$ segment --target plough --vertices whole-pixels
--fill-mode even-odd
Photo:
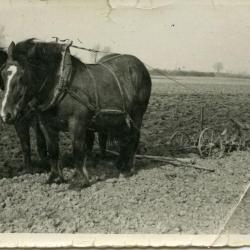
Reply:
[[[201,111],[201,127],[200,132],[196,139],[192,141],[190,137],[186,132],[178,130],[171,136],[169,142],[169,146],[170,150],[175,152],[191,150],[196,150],[201,158],[210,157],[216,158],[220,158],[227,153],[237,150],[245,150],[250,148],[250,125],[239,121],[233,118],[229,119],[227,126],[220,134],[215,131],[212,127],[203,127],[204,108],[202,106]]]

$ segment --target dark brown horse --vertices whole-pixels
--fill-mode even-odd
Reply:
[[[135,57],[130,55],[110,55],[102,60],[97,64],[89,65],[83,63],[75,57],[70,56],[71,66],[72,71],[68,82],[61,90],[59,100],[55,102],[55,91],[58,80],[58,70],[63,59],[62,48],[61,44],[40,42],[30,39],[17,44],[11,43],[8,50],[8,59],[2,74],[5,85],[4,98],[2,102],[1,117],[7,124],[21,119],[30,103],[34,103],[39,117],[39,123],[45,137],[51,166],[51,173],[47,182],[58,182],[63,181],[62,171],[58,162],[59,152],[59,131],[69,130],[72,137],[74,164],[76,169],[74,183],[79,187],[89,186],[89,179],[86,167],[86,144],[94,134],[86,131],[96,131],[104,134],[119,141],[120,151],[117,163],[118,170],[129,176],[134,165],[134,156],[138,145],[143,116],[147,108],[151,91],[151,81],[149,73],[143,63]]]
[[[20,121],[20,122],[16,121],[14,124],[17,135],[20,141],[22,151],[23,155],[24,165],[24,171],[31,172],[32,172],[31,157],[30,135],[30,128],[32,127],[34,130],[36,137],[38,155],[43,162],[45,160],[47,155],[46,146],[46,142],[42,132],[39,126],[38,121],[36,115],[32,114],[30,114]],[[4,50],[0,50],[0,68],[4,67],[5,63],[7,62],[8,54]],[[3,92],[5,88],[4,82],[0,74],[0,88]]]
[[[33,112],[19,120],[15,121],[14,124],[15,129],[20,142],[23,155],[24,167],[23,172],[32,173],[33,169],[31,162],[31,154],[30,133],[30,127],[34,130],[36,138],[37,146],[37,151],[41,161],[45,163],[47,156],[46,140],[42,132],[39,124],[37,115]],[[100,133],[98,135],[98,139],[101,151],[101,154],[104,158],[106,151],[106,147],[107,135]],[[8,55],[3,49],[0,49],[0,70],[4,66],[7,61]],[[95,136],[93,132],[89,131],[88,151],[88,154],[91,154],[93,148]],[[0,88],[3,92],[5,87],[1,74],[0,76]]]

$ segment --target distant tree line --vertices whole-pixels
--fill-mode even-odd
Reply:
[[[225,77],[237,78],[248,79],[250,78],[250,75],[249,74],[237,73],[218,73],[220,74],[215,74],[216,76]]]
[[[154,69],[150,69],[149,71],[151,75],[156,76],[160,76],[166,74],[164,75],[175,76],[189,76],[206,77],[214,77],[216,74],[213,72],[207,72],[193,71],[175,70],[169,70],[156,68]]]
[[[240,78],[249,79],[250,77],[250,75],[246,74],[240,74],[242,73],[237,74],[233,73],[212,72],[193,71],[175,70],[169,70],[156,68],[154,69],[149,69],[149,71],[152,77],[153,76],[157,77],[161,76],[163,77],[164,75],[171,76],[181,76],[200,77],[227,77]]]

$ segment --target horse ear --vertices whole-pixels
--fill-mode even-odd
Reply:
[[[11,59],[13,52],[14,47],[15,49],[15,43],[12,41],[8,48],[8,55]]]

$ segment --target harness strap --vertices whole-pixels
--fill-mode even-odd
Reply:
[[[69,48],[73,42],[69,42],[69,43],[61,45],[62,49],[62,57],[59,69],[57,74],[59,80],[55,87],[52,99],[47,103],[40,105],[39,110],[44,111],[48,109],[61,101],[65,94],[65,88],[67,88],[67,85],[72,75],[72,68],[71,57],[70,53]]]
[[[59,100],[63,95],[63,90],[67,85],[70,79],[71,79],[72,71],[72,66],[71,57],[69,49],[72,43],[72,41],[67,44],[64,44],[62,47],[63,50],[61,63],[60,67],[59,78],[59,82],[55,91],[54,98],[55,99],[51,101],[57,102],[58,102],[58,98]]]
[[[94,112],[96,111],[96,107],[93,105],[87,100],[85,100],[89,98],[84,98],[84,100],[81,96],[81,98],[73,91],[68,88],[63,89],[74,99],[81,104],[86,107],[91,111]],[[86,97],[85,95],[84,97]]]
[[[104,63],[112,60],[119,57],[124,56],[124,54],[118,54],[116,55],[115,55],[104,60],[100,59],[102,60],[102,63]],[[99,61],[98,63],[100,63]]]
[[[124,93],[121,86],[120,82],[115,73],[111,68],[104,64],[99,62],[99,64],[108,70],[113,76],[117,83],[117,85],[119,89],[120,94],[122,99],[122,104],[124,113],[126,113],[126,109],[125,98]]]
[[[100,107],[99,104],[99,98],[98,94],[96,81],[93,75],[89,69],[88,68],[86,64],[86,69],[92,80],[94,86],[95,102],[96,108],[98,111]]]

